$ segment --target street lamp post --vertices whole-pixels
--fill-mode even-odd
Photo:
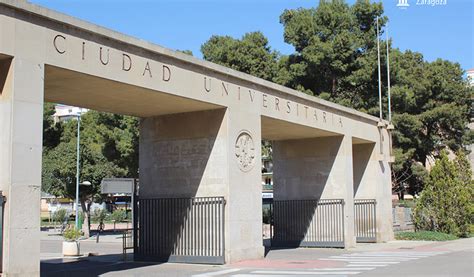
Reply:
[[[81,111],[79,111],[77,118],[77,146],[76,167],[76,198],[75,200],[76,204],[75,225],[76,229],[80,228],[79,227],[79,218],[78,214],[79,208],[79,195],[80,165],[80,127],[81,115]]]

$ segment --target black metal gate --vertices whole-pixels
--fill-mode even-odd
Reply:
[[[356,242],[376,242],[376,199],[359,199],[354,201],[355,224]]]
[[[275,200],[273,204],[273,216],[274,232],[272,240],[272,246],[283,247],[344,247],[344,199],[321,199],[319,200]]]
[[[168,198],[146,199],[137,199],[136,206],[134,241],[134,260],[151,261],[160,261],[215,264],[225,264],[224,255],[225,251],[224,236],[224,211],[225,202],[224,197],[194,197],[192,198]]]

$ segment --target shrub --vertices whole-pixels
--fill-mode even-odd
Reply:
[[[126,211],[121,209],[117,209],[111,214],[110,218],[115,222],[121,222],[127,219],[127,215]]]
[[[83,235],[82,231],[79,230],[74,227],[71,227],[64,231],[63,236],[66,241],[76,241]]]
[[[99,223],[104,221],[107,218],[108,214],[107,210],[105,209],[95,209],[92,215],[92,219],[97,222]]]
[[[61,224],[69,219],[69,214],[66,209],[62,208],[61,208],[57,210],[53,213],[53,221],[59,224]]]
[[[471,179],[471,171],[470,166],[466,166],[466,157],[460,152],[457,158],[453,161],[448,160],[447,152],[443,151],[439,160],[437,160],[428,177],[426,182],[425,187],[416,203],[414,211],[414,222],[417,230],[421,230],[436,231],[462,237],[468,236],[469,232],[469,224],[471,220],[473,192],[473,183]]]

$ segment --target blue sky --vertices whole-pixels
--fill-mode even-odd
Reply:
[[[315,6],[320,0],[150,0],[31,0],[30,2],[44,6],[114,30],[173,49],[191,50],[195,56],[201,57],[200,46],[213,35],[228,35],[239,38],[247,32],[260,30],[268,37],[271,47],[285,54],[291,54],[294,48],[283,41],[283,28],[279,21],[279,16],[284,9]],[[389,32],[395,46],[403,50],[409,49],[423,53],[426,60],[431,61],[440,58],[459,62],[464,70],[474,68],[474,0],[445,0],[447,5],[416,5],[416,2],[445,1],[443,0],[408,0],[410,6],[405,9],[397,7],[398,0],[384,0],[385,15],[389,17]],[[356,0],[348,0],[350,4]]]

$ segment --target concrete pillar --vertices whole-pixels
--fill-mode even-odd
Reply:
[[[226,227],[226,243],[229,247],[226,249],[227,261],[232,263],[242,260],[259,259],[264,257],[264,251],[262,235],[262,197],[261,174],[261,118],[259,114],[249,113],[244,113],[237,109],[228,109],[229,134],[228,156],[229,180],[228,186],[229,190],[227,212],[228,219]]]
[[[8,60],[1,60],[0,76],[7,76],[0,84],[1,93],[0,102],[0,189],[6,198],[4,214],[3,241],[3,276],[39,276],[40,264],[40,201],[41,183],[42,139],[43,91],[44,66],[21,58],[14,58],[10,64]]]
[[[319,199],[344,199],[345,203],[344,208],[344,235],[345,247],[351,247],[355,246],[354,225],[353,193],[352,152],[352,142],[350,137],[346,136],[334,136],[332,137],[323,137],[307,139],[276,141],[273,144],[274,198],[276,200]]]
[[[370,164],[374,173],[376,185],[376,197],[377,203],[376,207],[377,219],[377,242],[386,242],[394,239],[393,226],[392,206],[392,202],[390,201],[392,193],[391,172],[391,166],[389,162],[390,158],[389,139],[387,131],[382,128],[382,141],[377,143],[375,149],[377,159]],[[380,148],[382,148],[382,152],[380,154]]]
[[[142,119],[140,126],[139,164],[140,189],[139,194],[148,197],[188,197],[227,196],[228,171],[227,164],[228,156],[227,143],[227,122],[225,110],[208,111],[167,115]]]
[[[245,259],[262,258],[264,253],[262,244],[261,223],[262,217],[260,177],[261,162],[260,157],[260,117],[232,111],[228,109],[222,109],[145,118],[141,120],[140,151],[140,195],[148,197],[189,197],[224,196],[226,200],[225,227],[226,262],[233,262]]]

